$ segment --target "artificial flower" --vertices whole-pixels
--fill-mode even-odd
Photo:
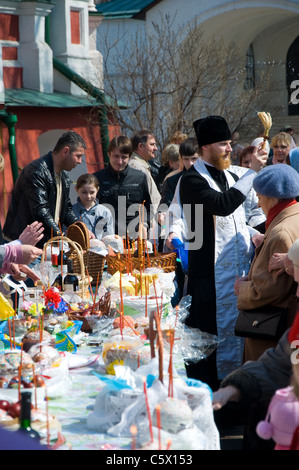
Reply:
[[[60,295],[58,291],[54,291],[53,289],[49,289],[49,290],[44,291],[43,297],[45,298],[45,303],[47,307],[50,304],[54,304],[54,307],[57,309],[61,299]]]

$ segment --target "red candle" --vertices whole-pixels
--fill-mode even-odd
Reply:
[[[146,380],[147,379],[143,378],[144,390],[145,399],[147,412],[149,423],[149,427],[151,439],[151,442],[153,442],[153,435],[152,422],[149,405],[148,401],[147,390],[146,384]]]

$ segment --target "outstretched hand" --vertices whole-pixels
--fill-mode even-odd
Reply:
[[[35,282],[39,281],[39,277],[34,273],[34,271],[27,266],[25,265],[19,265],[14,263],[10,263],[10,273],[17,282],[23,281],[28,277],[34,281]]]
[[[228,386],[221,388],[213,393],[213,397],[212,404],[214,410],[219,410],[229,402],[231,401],[238,402],[240,397],[240,392],[235,386],[229,385]]]
[[[41,222],[36,221],[26,227],[23,231],[19,237],[19,239],[23,245],[32,245],[34,246],[43,238],[44,234],[43,235],[44,228]]]

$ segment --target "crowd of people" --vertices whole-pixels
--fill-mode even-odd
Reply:
[[[76,182],[77,202],[72,204],[70,198],[70,180],[67,173],[82,161],[86,147],[84,140],[75,131],[66,131],[48,154],[30,162],[21,172],[15,184],[1,235],[0,258],[1,271],[11,274],[17,280],[25,276],[35,279],[30,266],[41,256],[43,244],[66,229],[77,220],[83,221],[88,228],[90,237],[99,239],[112,234],[137,239],[139,231],[141,205],[144,209],[143,228],[145,238],[155,238],[159,252],[175,251],[174,239],[179,239],[187,252],[188,266],[177,265],[175,281],[177,288],[176,302],[186,294],[191,296],[190,314],[186,320],[187,326],[218,336],[218,346],[214,352],[199,362],[186,364],[187,376],[208,384],[212,390],[215,418],[222,424],[241,420],[246,425],[253,415],[250,411],[260,400],[263,404],[258,417],[277,389],[291,385],[291,377],[297,377],[291,359],[290,330],[297,336],[296,322],[299,270],[299,152],[290,129],[283,129],[269,141],[261,137],[256,138],[239,153],[238,161],[232,159],[232,135],[226,120],[220,116],[209,116],[194,121],[194,135],[176,133],[162,151],[162,163],[157,167],[157,144],[152,130],[142,129],[130,137],[122,135],[112,138],[108,148],[109,164],[93,174],[82,174]],[[281,308],[287,311],[281,337],[248,337],[236,334],[235,325],[241,311],[253,311],[264,307],[271,309]]]

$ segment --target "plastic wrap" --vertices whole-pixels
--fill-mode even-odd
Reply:
[[[164,273],[162,269],[158,268],[148,268],[140,275],[139,271],[132,274],[122,274],[122,294],[124,310],[124,314],[136,317],[145,315],[147,310],[149,313],[152,309],[163,308],[163,316],[166,316],[171,308],[170,302],[175,290],[173,281],[175,274],[174,272]],[[119,309],[121,299],[120,292],[120,273],[116,272],[113,276],[109,274],[104,274],[101,289],[105,289],[109,290],[113,301],[117,303]]]
[[[103,343],[102,354],[103,360],[106,368],[106,372],[111,375],[115,374],[114,367],[116,365],[121,364],[123,365],[125,361],[132,351],[135,357],[135,351],[142,347],[143,343],[137,335],[133,336],[117,335],[109,338]]]
[[[197,362],[209,356],[217,347],[219,343],[219,338],[215,335],[203,332],[197,328],[188,327],[185,322],[189,315],[189,310],[192,299],[190,295],[182,298],[178,306],[170,311],[168,315],[161,323],[161,328],[164,338],[167,338],[167,331],[173,330],[175,335],[175,339],[173,347],[173,354],[180,354],[185,363],[193,362]],[[169,349],[169,344],[166,340],[165,347]]]
[[[105,385],[97,397],[94,408],[86,420],[88,428],[97,432],[104,432],[119,437],[129,437],[131,425],[137,426],[137,448],[153,448],[158,449],[157,436],[157,427],[153,418],[156,406],[169,399],[168,388],[168,374],[164,374],[163,383],[157,378],[159,364],[158,358],[153,358],[149,363],[139,368],[134,372],[130,368],[123,366],[115,366],[115,378],[110,380],[106,377],[104,381]],[[176,433],[165,430],[162,422],[161,436],[162,448],[166,449],[167,443],[171,442],[170,449],[198,449],[215,450],[219,449],[219,436],[217,428],[214,422],[213,415],[211,391],[207,385],[197,381],[189,381],[177,376],[174,370],[174,399],[183,401],[192,411],[192,420],[188,421],[188,426],[176,429]],[[152,422],[152,429],[155,442],[151,444],[151,436],[144,389],[144,382],[146,378],[147,399]],[[163,369],[167,370],[168,361],[165,359]]]

